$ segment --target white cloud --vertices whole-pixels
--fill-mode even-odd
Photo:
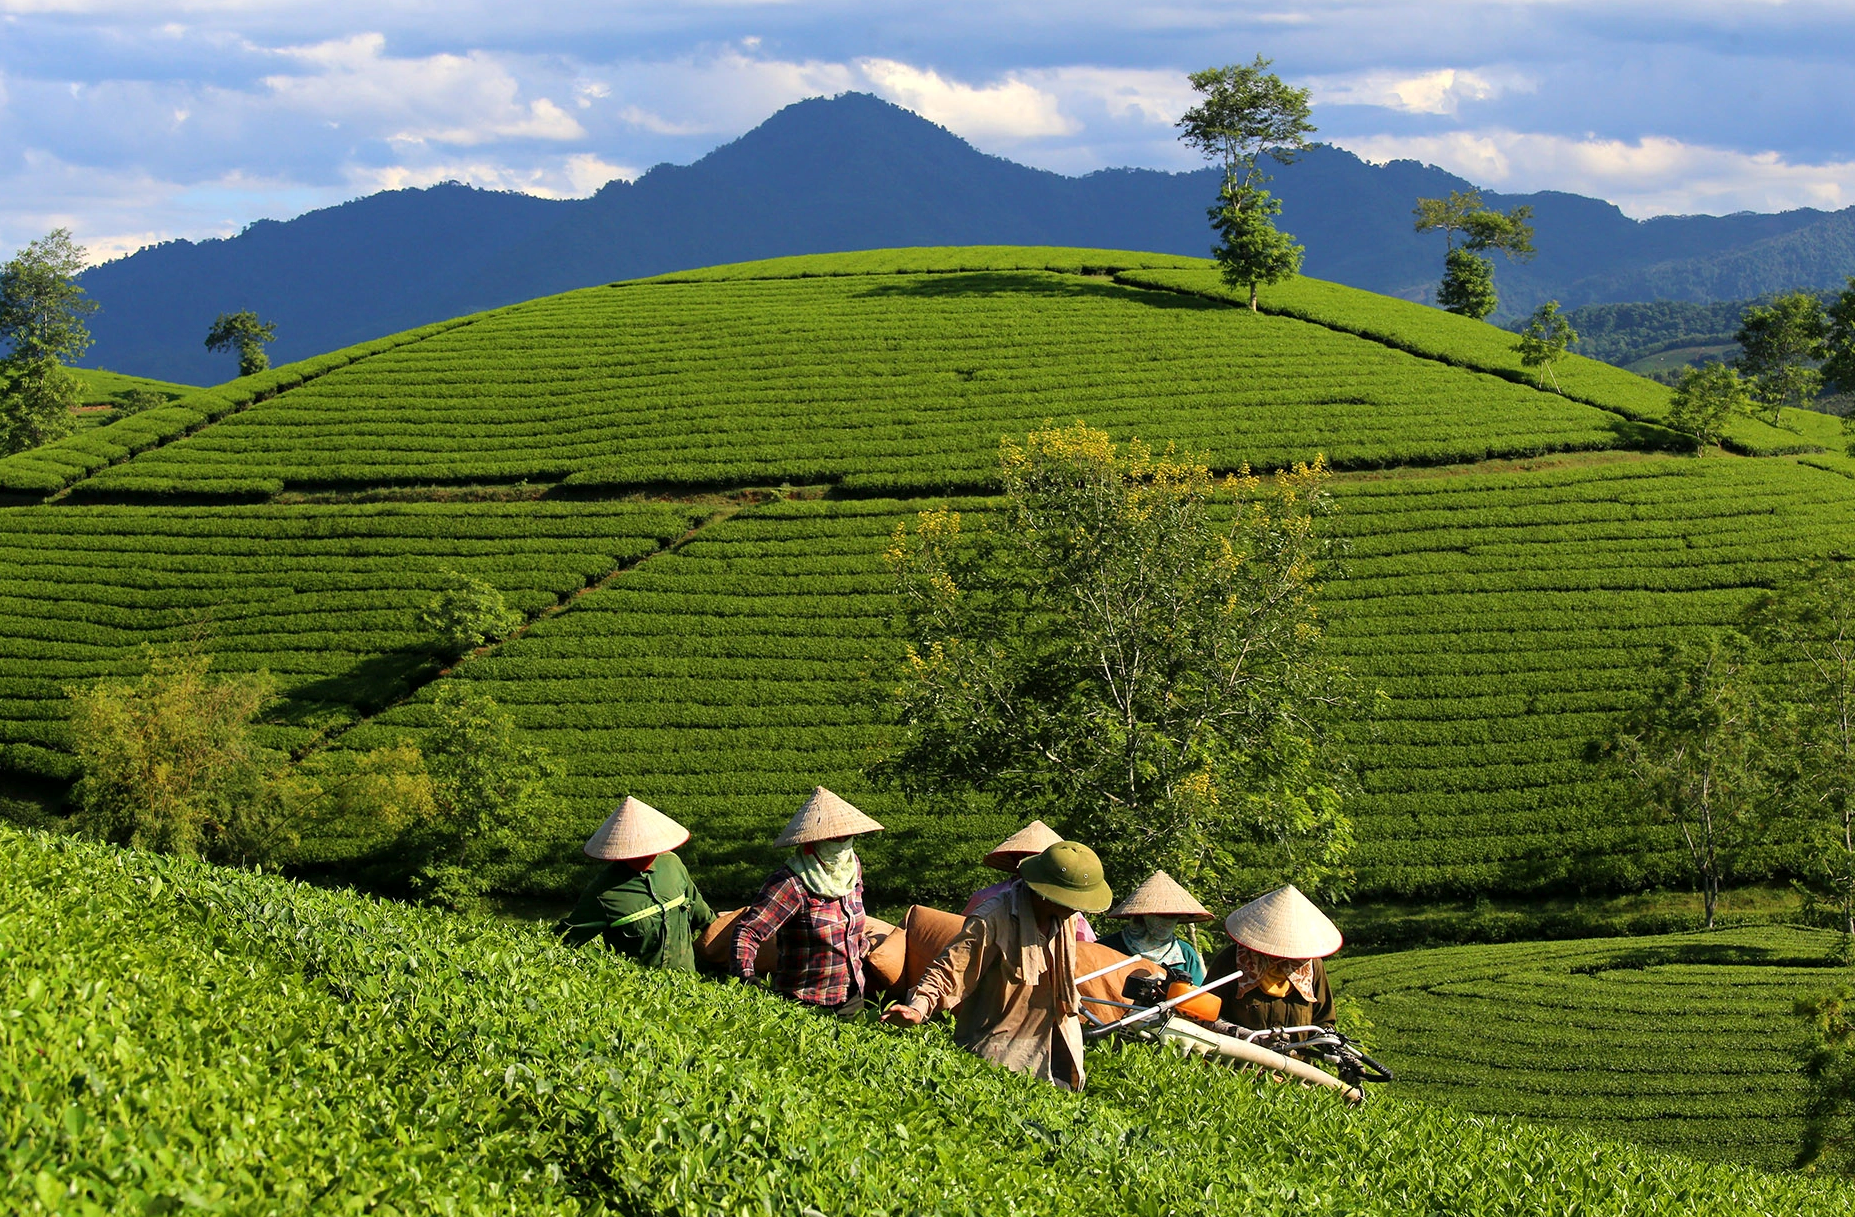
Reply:
[[[1415,114],[1456,115],[1464,103],[1491,101],[1507,94],[1536,92],[1537,82],[1529,76],[1507,69],[1472,69],[1441,68],[1417,73],[1378,71],[1343,77],[1313,77],[1304,82],[1313,88],[1316,103],[1375,106]]]
[[[613,179],[633,180],[640,173],[636,168],[607,162],[592,153],[580,153],[542,164],[517,167],[491,160],[444,161],[384,166],[350,166],[347,171],[351,192],[365,193],[414,187],[424,187],[447,181],[458,181],[484,189],[513,191],[546,198],[586,197]]]
[[[277,73],[263,78],[264,87],[288,109],[334,121],[360,121],[386,131],[386,139],[409,143],[432,142],[468,147],[512,138],[571,142],[587,136],[581,124],[546,96],[522,102],[520,83],[509,69],[485,52],[473,51],[466,55],[438,54],[415,59],[386,56],[384,35],[366,33],[321,43],[277,49],[268,53],[296,62],[305,71]]]
[[[889,59],[867,58],[856,61],[857,70],[877,94],[969,138],[1018,140],[1075,134],[1081,126],[1063,115],[1055,97],[1016,75],[980,88],[941,76],[938,72]]]
[[[1855,203],[1855,160],[1813,164],[1789,162],[1777,152],[1748,153],[1656,137],[1629,141],[1488,129],[1421,136],[1365,136],[1335,141],[1369,160],[1416,159],[1437,165],[1477,183],[1513,194],[1550,189],[1601,197],[1616,203],[1625,213],[1639,218],[1665,214],[1722,214],[1742,210],[1773,212],[1802,206],[1833,210]]]
[[[1126,69],[1091,66],[1075,66],[1023,72],[1020,78],[1035,85],[1056,98],[1067,114],[1076,103],[1093,102],[1114,119],[1131,119],[1170,128],[1193,101],[1195,96],[1184,74],[1173,70]]]

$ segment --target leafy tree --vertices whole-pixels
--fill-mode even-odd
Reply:
[[[1810,910],[1828,912],[1845,937],[1845,945],[1855,943],[1855,570],[1848,561],[1825,561],[1808,568],[1800,578],[1764,596],[1751,612],[1751,630],[1783,674],[1781,685],[1791,705],[1782,725],[1773,785],[1786,792],[1789,809],[1801,817],[1803,853],[1794,869]]]
[[[1794,1165],[1805,1169],[1825,1164],[1843,1174],[1855,1175],[1855,986],[1843,985],[1838,991],[1795,1000],[1795,1012],[1808,1023],[1812,1039],[1804,1054],[1803,1071],[1809,1083],[1804,1139]]]
[[[1227,284],[1249,287],[1251,309],[1257,309],[1259,285],[1288,279],[1299,271],[1302,248],[1275,229],[1272,217],[1280,213],[1280,203],[1262,188],[1270,178],[1258,166],[1263,155],[1285,165],[1310,146],[1307,136],[1316,130],[1310,121],[1309,89],[1292,87],[1267,70],[1271,61],[1259,55],[1251,64],[1212,68],[1191,74],[1189,83],[1204,99],[1180,117],[1181,139],[1224,170],[1218,201],[1207,213],[1221,239],[1213,251]]]
[[[1494,283],[1494,268],[1491,260],[1464,249],[1454,249],[1447,254],[1445,274],[1438,290],[1437,303],[1447,311],[1479,320],[1493,312],[1499,302]]]
[[[1531,207],[1524,204],[1504,213],[1487,206],[1478,189],[1453,192],[1444,199],[1420,198],[1413,213],[1417,232],[1442,231],[1446,239],[1445,273],[1438,292],[1438,303],[1447,310],[1479,320],[1489,315],[1499,303],[1493,283],[1494,262],[1483,254],[1497,249],[1511,258],[1530,260],[1536,252],[1532,242]]]
[[[1815,398],[1825,378],[1813,363],[1822,356],[1830,329],[1821,301],[1809,292],[1796,292],[1777,298],[1769,307],[1749,307],[1735,336],[1743,351],[1737,364],[1751,381],[1753,394],[1773,426],[1779,425],[1783,407],[1806,408]]]
[[[953,510],[928,511],[898,528],[886,555],[902,605],[896,623],[908,646],[889,710],[901,729],[896,748],[873,772],[911,795],[943,799],[953,790],[995,797],[1097,846],[1117,879],[1134,879],[1159,865],[1215,901],[1288,880],[1333,896],[1346,886],[1351,827],[1342,805],[1350,781],[1333,723],[1348,698],[1345,674],[1322,658],[1317,582],[1336,555],[1323,523],[1333,510],[1323,461],[1284,471],[1268,489],[1246,471],[1219,481],[1195,458],[1153,453],[1137,441],[1118,448],[1106,433],[1077,424],[1001,444],[1007,499],[995,524],[973,529]]]
[[[237,349],[240,376],[252,375],[267,369],[270,361],[263,345],[276,340],[276,323],[261,322],[253,310],[242,310],[235,313],[221,313],[215,320],[205,340],[206,349],[215,352]]]
[[[80,828],[92,836],[137,848],[223,860],[266,860],[277,856],[291,845],[291,833],[269,783],[281,759],[258,746],[251,729],[254,716],[273,699],[273,683],[267,672],[214,676],[208,655],[196,645],[169,654],[145,647],[141,674],[131,679],[107,679],[68,691],[71,738],[83,773],[74,791]]]
[[[91,341],[84,319],[98,307],[73,280],[84,267],[85,250],[71,241],[69,231],[61,228],[29,244],[0,269],[0,338],[8,342],[9,352],[0,362],[0,455],[24,450],[69,435],[76,425],[73,410],[82,400],[79,385],[60,365],[82,355]]]
[[[450,585],[439,592],[419,614],[419,623],[425,628],[436,631],[448,653],[455,657],[507,636],[522,624],[522,614],[507,607],[501,593],[484,581],[452,570],[446,570]]]
[[[546,840],[546,786],[558,770],[544,749],[520,741],[512,717],[487,696],[468,692],[457,683],[446,682],[432,702],[436,723],[423,742],[423,767],[430,780],[431,817],[408,834],[409,857],[415,861],[411,885],[422,898],[444,907],[467,908],[479,904],[484,894],[519,878]],[[416,775],[401,775],[401,786],[416,782]]]
[[[1718,440],[1727,421],[1735,415],[1751,415],[1755,407],[1749,388],[1734,367],[1716,361],[1683,370],[1671,399],[1671,408],[1666,420],[1669,427],[1694,437],[1697,455],[1701,455]]]
[[[1756,704],[1750,683],[1751,649],[1747,637],[1733,632],[1689,646],[1664,648],[1656,674],[1656,685],[1643,705],[1627,717],[1604,749],[1621,766],[1652,816],[1677,828],[1688,851],[1703,900],[1706,928],[1713,929],[1720,886],[1733,869],[1751,830],[1758,792],[1758,768],[1754,751]]]
[[[1226,282],[1233,286],[1248,286],[1252,311],[1258,310],[1258,284],[1282,282],[1299,273],[1304,248],[1294,242],[1292,237],[1276,229],[1271,218],[1280,212],[1280,203],[1266,191],[1257,191],[1247,207],[1230,204],[1212,209],[1213,225],[1220,235],[1220,242],[1212,251]]]
[[[60,228],[29,244],[0,269],[0,338],[9,342],[9,361],[66,363],[87,351],[91,340],[84,318],[98,309],[73,279],[84,269],[85,250],[71,241],[69,230]]]
[[[1544,388],[1544,378],[1551,377],[1555,391],[1562,392],[1551,366],[1564,357],[1569,346],[1578,340],[1578,334],[1567,317],[1559,312],[1558,302],[1554,300],[1539,305],[1513,349],[1520,354],[1523,367],[1539,369],[1540,385]]]
[[[55,360],[0,360],[0,455],[15,453],[63,438],[76,430],[75,408],[81,403],[81,385]]]
[[[1823,384],[1829,391],[1845,394],[1855,394],[1855,276],[1848,276],[1846,288],[1829,307],[1824,317],[1825,331],[1821,347]]]

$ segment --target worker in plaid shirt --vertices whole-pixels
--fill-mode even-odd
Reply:
[[[881,825],[823,787],[818,787],[775,842],[796,849],[791,859],[771,875],[757,897],[736,923],[732,951],[734,973],[746,981],[756,981],[755,958],[761,944],[771,937],[776,948],[776,965],[767,982],[774,992],[847,1018],[861,1011],[864,990],[862,962],[870,947],[865,921],[861,866],[851,841],[857,834],[881,830]]]

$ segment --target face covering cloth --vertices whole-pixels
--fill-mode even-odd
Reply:
[[[802,847],[787,864],[812,895],[825,899],[841,899],[854,889],[860,875],[858,859],[851,841],[826,840],[812,844],[809,852]]]

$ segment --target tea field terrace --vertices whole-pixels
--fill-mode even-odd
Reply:
[[[822,1019],[754,988],[647,970],[602,950],[566,951],[540,928],[451,916],[241,872],[0,828],[0,1060],[11,1094],[0,1114],[0,1181],[12,1212],[70,1214],[209,1210],[572,1214],[741,1212],[1214,1214],[1287,1207],[1313,1216],[1528,1213],[1839,1216],[1855,1202],[1849,1187],[1693,1160],[1574,1131],[1451,1112],[1386,1089],[1352,1110],[1326,1095],[1139,1047],[1090,1050],[1088,1091],[1074,1095],[985,1064],[954,1047],[941,1026],[917,1033]]]
[[[786,259],[575,292],[425,328],[247,378],[0,464],[0,485],[29,503],[0,511],[0,539],[13,563],[0,607],[0,738],[7,772],[54,786],[72,773],[59,710],[64,685],[131,664],[139,644],[203,631],[228,667],[269,666],[284,679],[272,740],[300,749],[324,738],[364,747],[421,731],[438,663],[414,618],[449,567],[489,580],[532,619],[524,634],[449,671],[493,694],[565,762],[559,835],[531,887],[560,894],[579,883],[573,844],[623,792],[643,792],[698,827],[693,858],[719,894],[748,892],[769,862],[772,832],[815,781],[852,795],[892,826],[870,849],[884,896],[957,900],[980,876],[972,861],[1013,817],[984,806],[903,807],[858,776],[882,742],[875,709],[893,652],[880,550],[896,525],[948,495],[991,490],[999,437],[1079,416],[1116,434],[1183,442],[1223,466],[1270,466],[1323,451],[1336,462],[1351,574],[1331,586],[1334,644],[1363,682],[1391,695],[1382,724],[1361,738],[1360,867],[1364,891],[1395,895],[1540,891],[1575,882],[1623,891],[1680,877],[1672,842],[1616,816],[1614,787],[1582,761],[1582,744],[1633,696],[1659,643],[1725,622],[1797,560],[1844,547],[1855,530],[1855,482],[1781,459],[1668,457],[1664,389],[1593,361],[1568,360],[1565,396],[1537,391],[1502,331],[1414,305],[1303,279],[1268,292],[1264,316],[1233,306],[1204,262],[1107,251],[949,249]],[[1733,443],[1745,453],[1822,447],[1807,436],[1744,423]],[[784,483],[827,496],[766,504],[734,492]],[[1485,475],[1472,464],[1499,456],[1530,467]]]

